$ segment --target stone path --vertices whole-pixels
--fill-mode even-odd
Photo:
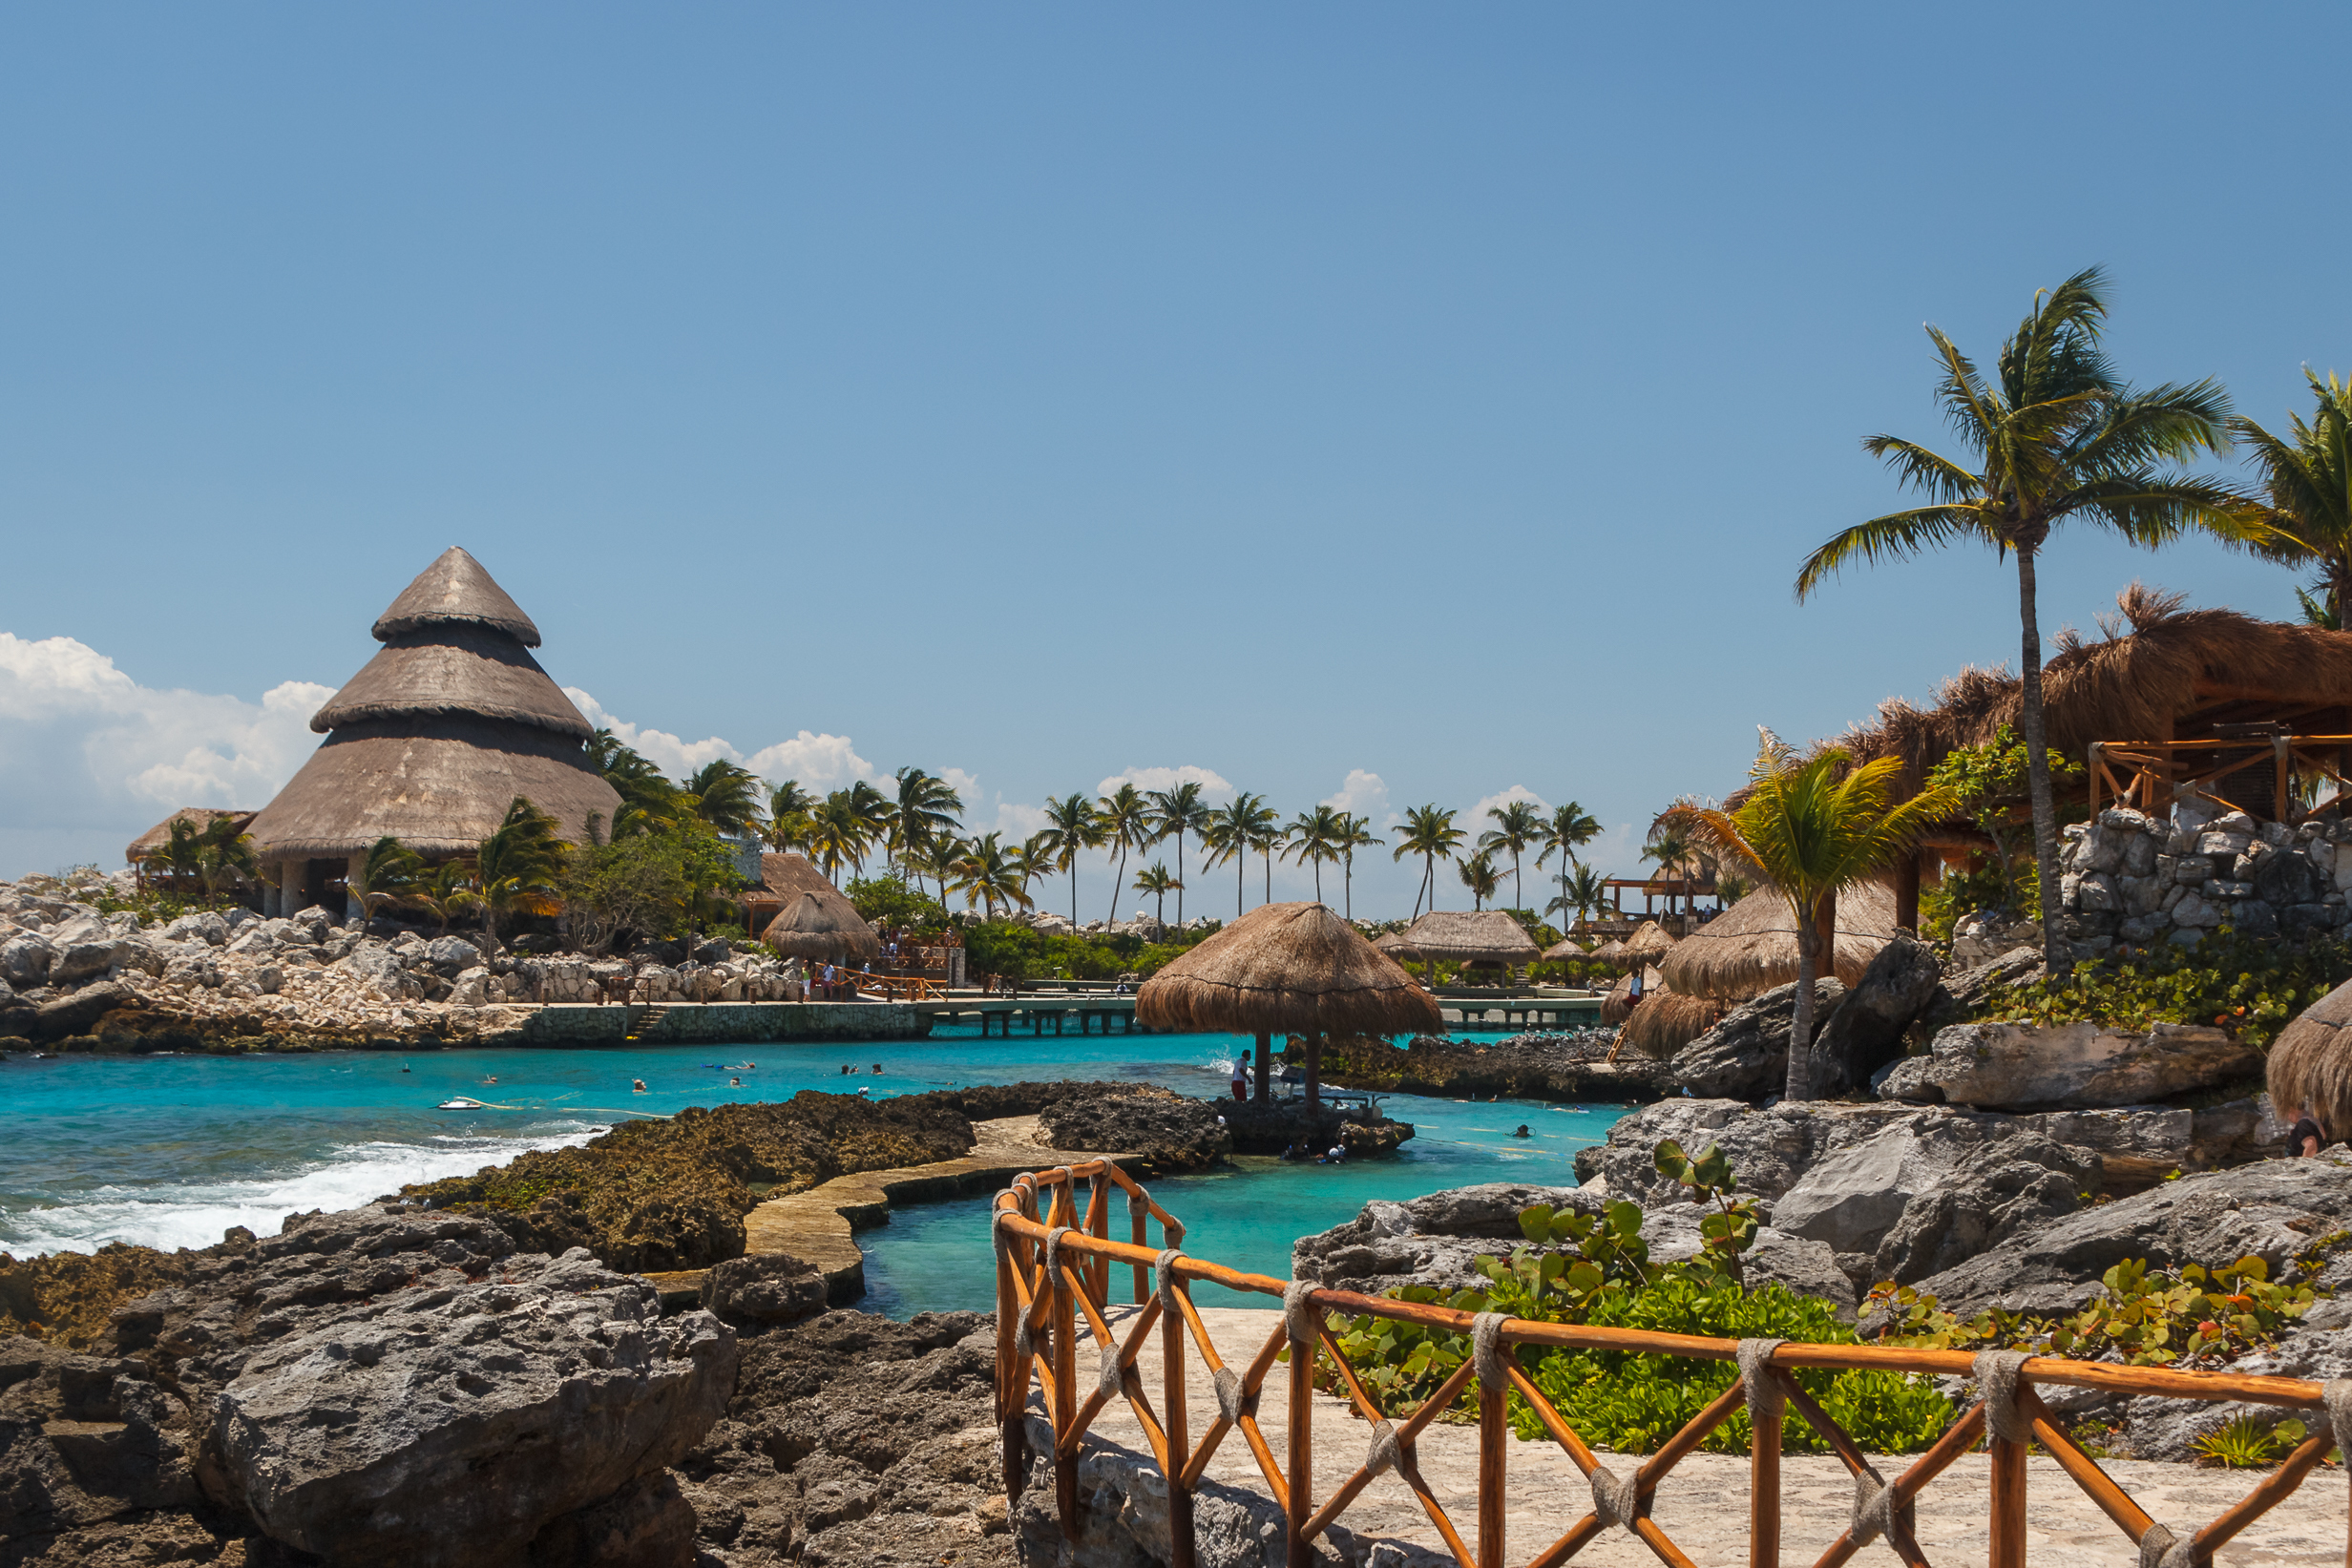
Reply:
[[[1701,1453],[1681,1461],[1659,1489],[1650,1515],[1701,1568],[1727,1568],[1748,1562],[1748,1458]],[[2341,1564],[2346,1560],[2347,1485],[2342,1469],[2324,1468],[2215,1557],[2223,1565]],[[2073,1568],[2138,1568],[2137,1549],[2047,1456],[2028,1459],[2028,1558]],[[1512,1441],[1507,1458],[1506,1562],[1524,1563],[1590,1509],[1589,1486],[1555,1444]],[[1931,1561],[1940,1565],[1984,1563],[1987,1558],[1988,1460],[1982,1452],[1964,1457],[1927,1488],[1917,1503],[1917,1534]],[[2141,1461],[2103,1461],[2103,1468],[2152,1516],[2181,1531],[2208,1522],[2254,1488],[2258,1474]],[[1834,1455],[1788,1454],[1783,1459],[1783,1562],[1815,1561],[1849,1521],[1853,1481]],[[1473,1427],[1436,1425],[1418,1440],[1421,1472],[1458,1529],[1475,1548],[1477,1433]],[[1360,1537],[1396,1539],[1442,1554],[1440,1538],[1403,1482],[1392,1474],[1376,1479],[1340,1520]],[[1370,1431],[1339,1398],[1316,1395],[1314,1495],[1320,1499],[1361,1464]],[[1249,1362],[1280,1322],[1279,1311],[1207,1308],[1201,1314],[1222,1356],[1238,1369]],[[1210,1462],[1208,1479],[1264,1496],[1267,1486],[1246,1444],[1232,1432]],[[1573,1560],[1604,1568],[1629,1568],[1657,1561],[1647,1546],[1621,1530],[1602,1537]],[[1129,1405],[1108,1407],[1091,1430],[1101,1440],[1146,1456],[1149,1452]],[[1261,1401],[1260,1422],[1277,1457],[1286,1453],[1285,1367],[1276,1367]],[[1187,1408],[1195,1442],[1217,1407],[1197,1355],[1188,1355]],[[1142,1359],[1144,1383],[1156,1410],[1162,1386],[1156,1327]],[[1115,1306],[1107,1315],[1117,1334],[1140,1308]],[[1912,1461],[1899,1456],[1873,1460],[1890,1479]],[[1895,1561],[1883,1543],[1873,1543],[1856,1561]],[[1095,1351],[1082,1346],[1078,1359],[1090,1387]],[[1639,1461],[1604,1460],[1622,1476]]]
[[[746,1254],[788,1253],[815,1265],[826,1279],[832,1306],[849,1305],[864,1295],[863,1256],[853,1232],[886,1223],[892,1203],[935,1201],[1001,1189],[1018,1174],[1104,1158],[1118,1163],[1135,1158],[1126,1152],[1060,1150],[1045,1146],[1037,1116],[1018,1116],[974,1122],[976,1143],[968,1154],[949,1160],[845,1175],[807,1190],[764,1202],[746,1216]],[[667,1305],[700,1299],[703,1269],[647,1273]],[[1113,1212],[1124,1223],[1123,1205]]]

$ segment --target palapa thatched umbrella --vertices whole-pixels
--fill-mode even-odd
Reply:
[[[1400,963],[1418,957],[1418,953],[1402,932],[1389,932],[1372,940],[1374,948]]]
[[[1647,920],[1625,941],[1628,958],[1638,958],[1646,963],[1654,964],[1674,948],[1678,940],[1654,920]]]
[[[1311,1119],[1318,1104],[1320,1042],[1329,1035],[1384,1035],[1443,1029],[1438,1004],[1404,970],[1320,903],[1277,903],[1250,911],[1168,964],[1138,990],[1135,1017],[1147,1027],[1179,1031],[1231,1033],[1255,1035],[1257,1098],[1268,1098],[1271,1034],[1301,1034],[1307,1038],[1306,1097]]]
[[[1796,981],[1797,972],[1796,924],[1787,900],[1776,889],[1765,888],[1745,897],[1725,913],[1694,930],[1659,963],[1667,984],[1681,994],[1738,1001]],[[1858,983],[1865,967],[1896,933],[1894,894],[1881,884],[1866,882],[1840,889],[1837,902],[1834,973],[1849,987]]]
[[[1724,1004],[1714,999],[1683,995],[1662,983],[1649,993],[1625,1021],[1618,1046],[1629,1046],[1653,1059],[1665,1060],[1712,1028],[1725,1012]]]
[[[2352,1136],[2352,982],[2346,982],[2313,1004],[2283,1030],[2268,1052],[2266,1078],[2275,1117],[2290,1126],[2306,1108],[2322,1129],[2322,1145],[2345,1140]]]
[[[1543,961],[1585,960],[1590,956],[1590,951],[1569,938],[1564,938],[1544,951],[1540,956]]]
[[[1626,942],[1621,939],[1613,939],[1589,951],[1586,956],[1590,961],[1623,969],[1629,960],[1628,951]]]
[[[766,926],[760,940],[784,956],[800,958],[806,961],[838,963],[853,960],[871,964],[880,956],[880,941],[872,930],[853,909],[832,909],[813,892],[804,892]]]

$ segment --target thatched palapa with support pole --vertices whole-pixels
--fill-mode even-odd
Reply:
[[[1438,1001],[1347,922],[1320,903],[1276,903],[1250,911],[1168,964],[1138,990],[1135,1019],[1146,1027],[1181,1032],[1231,1033],[1255,1036],[1255,1098],[1270,1098],[1270,1035],[1299,1033],[1308,1040],[1305,1089],[1310,1126],[1318,1104],[1320,1043],[1331,1035],[1388,1035],[1443,1030]]]
[[[328,738],[247,828],[270,889],[264,912],[288,914],[346,885],[346,906],[356,916],[360,902],[346,884],[347,868],[387,835],[430,860],[470,855],[497,829],[517,796],[554,818],[560,837],[575,844],[588,840],[592,816],[609,823],[621,801],[589,761],[584,748],[592,727],[527,650],[540,644],[539,631],[472,555],[452,546],[402,591],[371,629],[384,648],[311,719],[311,728]]]
[[[2281,1032],[2267,1053],[2266,1085],[2277,1119],[2290,1126],[2306,1108],[2322,1128],[2322,1146],[2352,1139],[2352,982],[2346,982],[2313,1004]]]
[[[803,893],[766,925],[759,940],[782,955],[812,962],[871,964],[880,957],[881,943],[870,926],[842,899],[844,909],[830,909],[813,891]]]
[[[1798,975],[1796,922],[1785,895],[1769,886],[1744,897],[1729,910],[1684,937],[1658,964],[1667,986],[1685,996],[1743,1001],[1779,986],[1793,984]],[[1869,963],[1895,934],[1893,893],[1881,884],[1863,881],[1839,891],[1834,915],[1833,972],[1847,986],[1857,985]]]

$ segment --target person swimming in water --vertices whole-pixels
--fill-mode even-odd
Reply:
[[[730,1078],[730,1087],[742,1087],[742,1081],[739,1077]]]
[[[633,1092],[639,1094],[644,1094],[649,1092],[642,1078],[633,1079]]]
[[[488,1076],[481,1081],[487,1085],[495,1085],[498,1081],[495,1076]]]
[[[872,1065],[872,1072],[874,1075],[882,1075],[884,1071],[883,1063],[877,1062]]]
[[[1532,1135],[1529,1126],[1522,1123],[1510,1136],[1516,1139],[1530,1139]]]

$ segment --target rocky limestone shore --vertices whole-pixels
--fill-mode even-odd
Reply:
[[[1321,1080],[1335,1087],[1458,1098],[1520,1098],[1560,1102],[1643,1102],[1675,1092],[1679,1085],[1665,1065],[1628,1052],[1615,1064],[1606,1060],[1617,1037],[1613,1028],[1564,1032],[1536,1032],[1482,1043],[1426,1035],[1416,1036],[1400,1049],[1378,1039],[1337,1039],[1327,1044],[1321,1057]]]

